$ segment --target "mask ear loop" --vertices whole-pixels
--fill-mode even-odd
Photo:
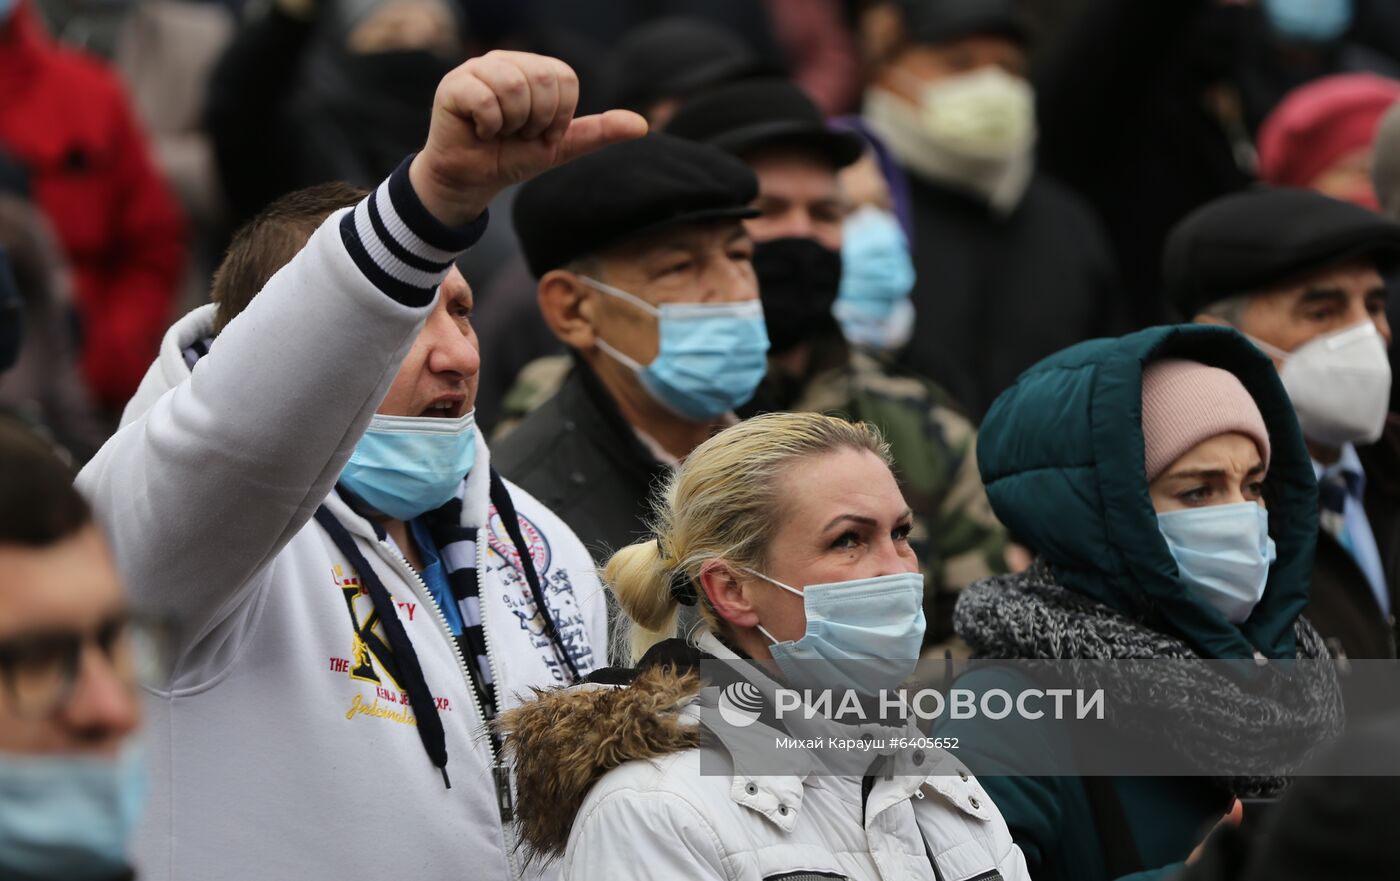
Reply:
[[[740,571],[744,572],[767,582],[800,598],[804,597],[804,593],[761,573],[746,567],[740,567]],[[777,639],[760,623],[756,622],[755,627],[761,633],[770,640],[770,644],[777,644],[783,641]]]
[[[653,316],[659,318],[662,314],[659,308],[628,292],[597,280],[589,276],[581,275],[580,279],[601,292],[624,300]]]
[[[660,309],[630,293],[602,282],[589,276],[581,275],[579,277],[583,282],[604,294],[616,297],[646,312],[659,320],[661,316]],[[600,350],[636,373],[640,374],[647,368],[636,360],[623,353],[599,337],[595,337],[595,344]]]
[[[1241,331],[1242,334],[1257,348],[1267,355],[1285,362],[1292,356],[1292,354],[1262,341]]]

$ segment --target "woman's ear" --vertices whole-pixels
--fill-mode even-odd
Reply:
[[[551,270],[539,280],[537,295],[541,314],[554,335],[569,348],[581,351],[593,349],[595,336],[593,321],[593,310],[596,299],[591,294],[591,290],[573,273],[566,270]]]
[[[729,564],[722,561],[712,561],[703,567],[699,576],[700,585],[714,610],[721,619],[736,628],[750,628],[758,624],[759,618],[737,571]]]

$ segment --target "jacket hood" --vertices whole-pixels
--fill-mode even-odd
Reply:
[[[679,713],[699,693],[702,683],[698,673],[682,671],[671,665],[656,665],[641,671],[629,686],[586,685],[554,690],[534,689],[536,698],[498,717],[497,730],[504,738],[504,749],[515,768],[517,792],[516,812],[529,857],[558,855],[563,853],[576,815],[592,785],[607,772],[632,760],[658,758],[699,745],[701,730]]]
[[[139,418],[164,394],[190,377],[192,368],[185,356],[186,350],[214,336],[214,328],[217,306],[211,303],[199,306],[176,321],[164,334],[156,359],[148,369],[136,392],[123,410],[120,426],[124,427]]]
[[[980,430],[977,455],[991,505],[1002,522],[1046,562],[1058,583],[1158,630],[1179,636],[1206,658],[1248,658],[1257,650],[1272,659],[1295,656],[1293,625],[1307,603],[1317,527],[1316,485],[1311,460],[1290,401],[1271,361],[1235,329],[1203,325],[1150,328],[1121,338],[1093,340],[1062,351],[1033,366],[995,401]],[[1248,620],[1236,626],[1193,592],[1183,580],[1159,528],[1147,485],[1141,415],[1142,374],[1145,364],[1166,357],[1189,359],[1224,369],[1236,375],[1257,403],[1270,435],[1272,458],[1266,485],[1270,532],[1278,549],[1263,598]]]

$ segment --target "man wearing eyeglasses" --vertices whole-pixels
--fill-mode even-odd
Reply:
[[[12,881],[111,881],[133,877],[126,865],[126,845],[139,805],[144,776],[132,735],[141,717],[135,691],[137,659],[120,581],[110,553],[87,504],[72,486],[72,473],[36,438],[17,423],[0,420],[0,877]]]

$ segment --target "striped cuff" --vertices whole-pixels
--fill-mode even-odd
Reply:
[[[484,211],[477,219],[462,227],[454,228],[442,224],[422,205],[409,180],[410,155],[372,194],[341,218],[340,231],[345,247],[361,272],[380,290],[402,304],[413,307],[427,305],[459,254],[477,241],[485,231],[489,214]]]

